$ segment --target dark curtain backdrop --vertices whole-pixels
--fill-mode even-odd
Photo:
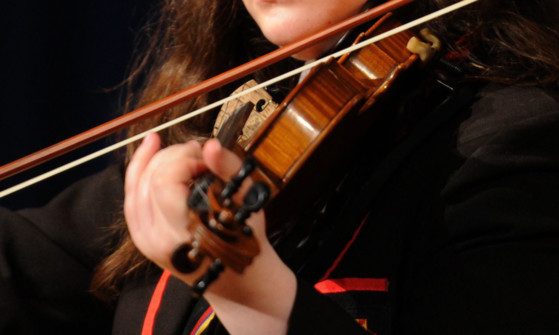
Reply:
[[[123,80],[133,52],[134,38],[156,3],[148,0],[59,0],[55,1],[33,0],[4,0],[2,8],[1,61],[0,164],[6,163],[109,120],[120,113],[119,90],[106,91]],[[0,205],[15,208],[41,205],[75,180],[99,170],[115,157],[107,157],[57,177],[48,182],[0,200]],[[2,188],[64,162],[77,155],[72,155],[14,178],[0,182]],[[104,140],[81,152],[87,152],[107,144],[111,140]]]

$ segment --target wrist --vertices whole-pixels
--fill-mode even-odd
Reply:
[[[285,333],[295,298],[297,284],[295,275],[281,260],[267,241],[262,247],[262,252],[255,258],[253,263],[245,269],[244,273],[238,274],[228,269],[220,277],[208,290],[205,297],[212,306],[224,326],[232,333],[245,334],[264,329],[270,330],[270,333],[280,334]]]

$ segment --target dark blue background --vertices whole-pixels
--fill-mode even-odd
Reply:
[[[107,121],[120,113],[120,90],[106,91],[121,82],[124,78],[133,53],[134,39],[142,25],[151,14],[155,2],[147,0],[67,0],[51,1],[29,0],[4,0],[1,19],[2,31],[1,35],[0,108],[0,164],[4,164]],[[108,157],[63,174],[49,182],[0,200],[0,205],[16,208],[41,205],[73,181],[103,168],[112,157]],[[74,154],[0,183],[1,188],[58,165],[78,155]],[[105,140],[92,146],[97,148],[107,144],[109,140]],[[92,151],[91,147],[81,153]]]

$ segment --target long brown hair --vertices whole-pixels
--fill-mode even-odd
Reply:
[[[559,7],[555,0],[483,0],[428,24],[437,35],[441,36],[450,52],[464,57],[459,62],[464,69],[468,77],[512,85],[524,85],[556,86],[559,82],[559,60],[556,55],[559,50]],[[426,13],[453,4],[458,0],[431,0],[416,2],[418,13]]]
[[[126,81],[126,94],[124,110],[128,111],[158,100],[268,52],[276,48],[263,37],[240,0],[163,0],[160,5],[159,14],[145,26],[138,48],[145,51],[133,62],[130,75]],[[92,289],[100,298],[111,299],[118,293],[120,281],[150,263],[137,250],[133,244],[123,218],[114,224],[113,234],[118,242],[112,253],[96,269],[92,283]],[[212,101],[228,95],[240,83],[233,83],[209,94],[204,95],[130,127],[128,134],[133,135],[206,105],[208,101]],[[162,146],[183,142],[193,139],[202,141],[209,137],[216,116],[215,112],[199,116],[182,125],[161,132]],[[255,76],[262,80],[269,78],[292,66],[293,60],[288,60],[259,72]],[[137,144],[131,144],[127,149],[127,162],[136,148]]]
[[[131,74],[127,82],[127,96],[125,109],[129,110],[157,100],[249,60],[274,48],[262,36],[240,0],[164,0],[161,5],[160,15],[145,27],[146,42],[141,47],[147,51],[133,63]],[[558,85],[559,63],[556,57],[559,44],[559,36],[556,25],[557,11],[553,0],[483,0],[446,18],[429,24],[433,31],[442,38],[450,52],[461,55],[459,62],[470,78],[520,85]],[[136,273],[150,263],[134,248],[123,219],[115,224],[115,235],[119,241],[111,254],[98,266],[91,287],[99,296],[110,299],[116,297],[122,280]],[[213,125],[215,112],[196,118],[180,126],[165,131],[161,134],[164,146],[192,139],[204,139],[208,137]],[[208,95],[205,95],[132,127],[128,133],[135,134],[204,105],[209,101],[227,95],[236,84],[232,84]],[[457,0],[416,1],[415,8],[421,14],[449,5]],[[257,74],[262,79],[271,76],[292,65],[289,61]],[[136,148],[132,144],[128,149],[128,157]]]

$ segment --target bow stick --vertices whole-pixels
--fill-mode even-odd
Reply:
[[[400,7],[415,0],[391,0],[379,6],[339,23],[320,32],[286,46],[196,85],[161,100],[148,105],[49,147],[0,167],[0,180],[4,179],[33,167],[116,132],[130,125],[175,106],[183,102],[239,79],[305,49],[314,44],[371,20]],[[301,73],[319,64],[324,63],[332,57],[336,58],[348,53],[359,49],[388,37],[422,24],[474,3],[479,0],[463,0],[456,3],[350,47],[329,55],[242,92],[233,95],[151,129],[76,160],[4,190],[0,192],[1,198],[75,167],[141,139],[151,132],[157,132],[187,120],[251,92],[273,84],[290,77]]]

